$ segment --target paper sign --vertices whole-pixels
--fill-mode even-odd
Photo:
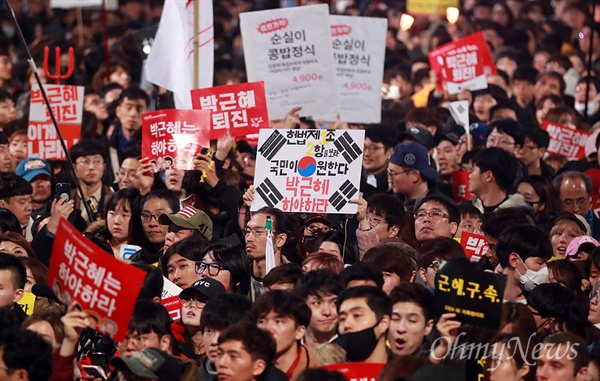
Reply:
[[[499,328],[503,297],[506,280],[505,276],[459,265],[449,262],[445,262],[440,267],[436,276],[436,288],[434,294],[434,302],[435,316],[439,317],[444,313],[456,313],[456,320],[460,321],[465,324],[471,324],[495,329]]]
[[[348,381],[374,381],[378,379],[379,375],[385,364],[381,363],[349,362],[351,363],[341,363],[324,366],[322,368],[327,370],[340,372]]]
[[[478,262],[481,258],[485,256],[489,248],[488,244],[486,240],[485,236],[475,234],[468,232],[462,232],[461,239],[460,243],[464,250],[467,257],[473,262]]]
[[[89,310],[91,315],[98,320],[97,326],[105,333],[111,336],[117,341],[123,340],[141,287],[146,275],[144,271],[121,261],[96,246],[79,232],[65,219],[61,217],[54,241],[48,276],[48,283],[63,304],[70,305],[72,301],[77,301],[85,311]]]
[[[179,295],[182,289],[167,279],[168,278],[163,277],[164,283],[163,289],[161,297],[161,303],[170,314],[174,321],[178,321],[181,317],[181,304],[179,299]]]
[[[163,277],[164,285],[163,284],[163,289],[161,297],[161,299],[165,299],[173,296],[177,296],[177,298],[182,290],[179,286],[176,285],[165,277]]]
[[[102,4],[102,0],[50,0],[50,8],[59,8],[66,9],[82,7],[100,7]]]
[[[470,133],[469,126],[469,102],[466,100],[462,100],[460,101],[448,102],[448,108],[451,114],[453,119],[457,125],[461,126],[465,131],[468,135]]]
[[[193,108],[197,110],[206,110],[211,112],[210,139],[217,139],[225,137],[228,129],[233,137],[257,133],[260,128],[269,128],[269,117],[267,109],[265,90],[263,82],[254,82],[191,90],[191,95]]]
[[[127,244],[124,244],[120,246],[119,259],[120,259],[124,261],[128,261],[130,257],[138,251],[142,249],[140,246]]]
[[[459,7],[459,0],[407,0],[406,7],[407,5],[407,13],[408,13],[414,16],[418,15],[423,16],[429,16],[433,14],[446,15],[446,8],[451,7]]]
[[[496,74],[496,68],[486,41],[482,32],[478,32],[462,38],[456,41],[451,42],[429,52],[428,54],[431,70],[435,72],[438,77],[438,89],[443,92],[445,84],[448,94],[456,94],[465,89],[473,91],[487,88],[487,75]]]
[[[453,183],[453,187],[454,197],[457,204],[466,201],[473,199],[476,196],[469,192],[469,180],[470,172],[464,171],[452,171]]]
[[[30,110],[28,129],[28,157],[37,157],[49,160],[66,160],[64,152],[39,87],[35,85],[31,89]],[[83,112],[84,86],[44,85],[53,112],[68,149],[69,149],[80,140],[81,125]]]
[[[335,121],[339,111],[337,90],[333,62],[333,53],[331,44],[327,43],[330,32],[329,25],[329,10],[326,4],[241,13],[240,22],[248,82],[264,81],[267,98],[270,119],[284,119],[286,114],[294,107],[302,107],[298,114],[317,120]]]
[[[260,131],[254,183],[256,192],[251,210],[255,211],[266,206],[278,208],[286,212],[315,213],[354,214],[357,210],[357,205],[347,203],[350,199],[358,197],[364,140],[364,130],[302,130],[264,129]]]
[[[341,119],[346,122],[357,123],[381,123],[381,85],[383,81],[383,72],[387,26],[387,19],[383,18],[336,16],[330,16],[333,54],[340,108]]]
[[[553,154],[559,154],[564,156],[571,160],[583,159],[585,156],[585,143],[590,134],[591,133],[579,130],[575,130],[568,127],[544,120],[541,127],[550,134],[550,143],[546,153]]]
[[[34,311],[35,303],[36,299],[36,295],[30,292],[24,292],[22,297],[17,303],[29,317]]]
[[[198,156],[202,147],[209,147],[210,112],[198,110],[184,110],[166,109],[148,113],[142,114],[142,157],[149,158],[154,172],[163,171],[173,167],[182,170],[193,170],[193,159]]]

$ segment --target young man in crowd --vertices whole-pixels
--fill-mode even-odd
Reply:
[[[137,302],[128,327],[125,339],[121,344],[119,348],[120,356],[126,358],[131,357],[144,348],[152,348],[171,353],[172,343],[171,327],[172,320],[168,312],[161,304],[148,300],[141,300]]]
[[[365,127],[365,136],[361,182],[360,188],[365,198],[367,198],[378,193],[383,193],[388,191],[389,187],[387,171],[390,156],[394,150],[394,146],[397,142],[392,129],[387,126],[379,125],[374,125]]]
[[[52,174],[50,168],[45,160],[36,158],[27,158],[18,165],[15,173],[30,183],[33,191],[32,196],[32,214],[31,216],[33,220],[37,219],[40,215],[47,214],[50,210],[48,202],[53,192],[52,187]]]
[[[537,362],[536,376],[538,381],[587,381],[588,365],[590,360],[590,356],[585,343],[579,338],[572,334],[564,332],[560,332],[549,336],[544,340]]]
[[[285,291],[273,290],[259,296],[255,301],[250,312],[251,319],[256,323],[257,327],[267,331],[274,337],[276,344],[276,353],[273,363],[278,369],[285,373],[289,381],[294,381],[303,370],[319,366],[311,350],[301,343],[311,319],[311,311],[304,300],[298,296]]]
[[[547,131],[535,127],[525,131],[523,145],[516,155],[523,163],[526,166],[528,175],[540,175],[551,181],[556,175],[554,170],[542,160],[550,143],[550,137]]]
[[[6,308],[14,310],[21,319],[22,321],[26,317],[21,307],[16,304],[23,296],[26,279],[26,269],[22,262],[15,256],[5,253],[0,253],[0,308]]]
[[[300,279],[296,286],[294,292],[302,298],[311,310],[311,318],[304,337],[304,344],[311,349],[315,349],[321,345],[329,342],[337,336],[337,328],[338,318],[336,305],[337,299],[340,294],[344,289],[344,285],[342,279],[337,275],[323,269],[310,272]]]
[[[208,243],[212,238],[212,222],[208,216],[203,212],[191,206],[187,206],[176,213],[162,213],[159,217],[158,221],[161,225],[168,226],[163,248],[164,252],[176,243],[188,238],[193,237],[204,240]]]
[[[6,208],[12,212],[17,218],[21,227],[24,236],[30,220],[30,218],[32,211],[32,197],[33,189],[30,183],[23,178],[15,174],[8,173],[1,176],[0,179],[0,207]]]
[[[418,248],[417,260],[419,267],[418,271],[421,282],[430,290],[435,290],[435,278],[440,266],[443,261],[456,257],[464,257],[465,255],[463,248],[456,240],[446,237],[438,237],[426,241]]]
[[[422,243],[433,238],[442,237],[452,238],[456,234],[460,220],[460,213],[455,202],[442,195],[429,195],[420,200],[414,207],[415,229],[415,235],[418,242]]]
[[[388,166],[388,174],[393,193],[409,200],[413,200],[419,197],[425,197],[431,190],[431,185],[440,175],[431,165],[430,157],[426,148],[421,144],[413,141],[408,143],[403,143],[396,145],[390,159]]]
[[[29,330],[20,329],[6,329],[0,331],[0,380],[47,381],[52,373],[52,347],[46,340],[39,335]]]

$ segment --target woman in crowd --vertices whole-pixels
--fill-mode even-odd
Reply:
[[[228,292],[232,292],[247,295],[250,287],[250,277],[251,271],[250,262],[245,254],[239,247],[230,245],[215,243],[207,247],[204,251],[200,260],[196,264],[196,271],[200,276],[200,278],[212,278],[220,281]]]

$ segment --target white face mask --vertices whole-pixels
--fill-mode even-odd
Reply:
[[[588,102],[587,116],[594,114],[598,105],[598,101],[600,100],[600,94]],[[574,105],[575,110],[580,114],[584,115],[585,109],[585,103],[581,102],[575,102]]]
[[[524,287],[525,291],[529,292],[539,285],[547,282],[548,276],[548,269],[546,265],[538,271],[534,271],[530,269],[526,266],[521,258],[520,258],[526,270],[525,274],[521,275],[515,267],[515,269],[520,276],[520,280]]]

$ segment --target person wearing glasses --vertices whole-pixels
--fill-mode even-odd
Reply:
[[[388,166],[390,155],[392,154],[396,140],[392,129],[381,125],[373,125],[365,128],[365,138],[360,189],[366,198],[376,194],[385,192],[389,190],[388,176],[386,170]]]
[[[317,252],[320,239],[319,238],[323,235],[339,228],[331,221],[325,217],[320,215],[317,215],[307,218],[304,223],[303,236],[303,247],[306,253]]]
[[[388,180],[391,185],[393,193],[410,200],[426,196],[434,186],[434,182],[439,176],[439,172],[437,172],[431,164],[430,157],[426,147],[415,141],[405,143],[401,143],[396,146],[390,158],[390,162],[388,165]]]
[[[455,202],[442,195],[430,195],[420,200],[415,206],[414,218],[415,232],[416,239],[420,243],[439,237],[453,238],[457,231],[461,219],[459,210]]]
[[[554,179],[552,185],[555,192],[559,196],[561,211],[575,213],[585,218],[590,227],[591,231],[590,235],[597,239],[600,237],[600,220],[594,214],[591,209],[591,195],[593,192],[593,184],[591,179],[586,175],[582,173],[573,171],[568,171],[562,173]]]
[[[418,249],[417,256],[417,261],[419,266],[418,273],[421,281],[416,283],[424,284],[429,289],[433,291],[435,288],[435,278],[440,266],[443,261],[456,257],[465,257],[464,251],[461,245],[454,239],[445,237],[438,237],[427,241]]]
[[[543,130],[540,128],[531,128],[526,131],[524,137],[523,145],[520,150],[516,153],[517,158],[523,162],[527,169],[528,176],[537,175],[542,176],[550,181],[556,176],[555,171],[547,164],[542,160],[550,143],[550,137],[547,131]]]
[[[104,209],[105,201],[108,195],[112,194],[110,187],[102,184],[102,178],[106,168],[106,147],[96,141],[81,141],[73,146],[69,151],[71,159],[75,168],[75,173],[80,183],[83,193],[84,199],[82,201],[76,188],[72,190],[71,198],[75,201],[75,207],[81,211],[81,216],[86,222],[93,222],[101,219],[101,214]],[[92,213],[92,221],[90,221],[88,214],[83,203],[87,203]]]
[[[215,243],[206,248],[200,261],[196,263],[196,271],[200,276],[201,279],[210,278],[217,280],[223,285],[227,292],[247,295],[249,290],[251,271],[250,263],[245,253],[237,246],[219,243]]]
[[[524,207],[529,208],[529,206],[520,194],[510,194],[511,188],[519,182],[514,183],[517,176],[517,167],[522,164],[511,154],[502,148],[496,147],[490,147],[482,150],[475,156],[473,170],[469,177],[469,191],[477,196],[471,202],[487,217],[495,210],[499,208],[516,207]]]

